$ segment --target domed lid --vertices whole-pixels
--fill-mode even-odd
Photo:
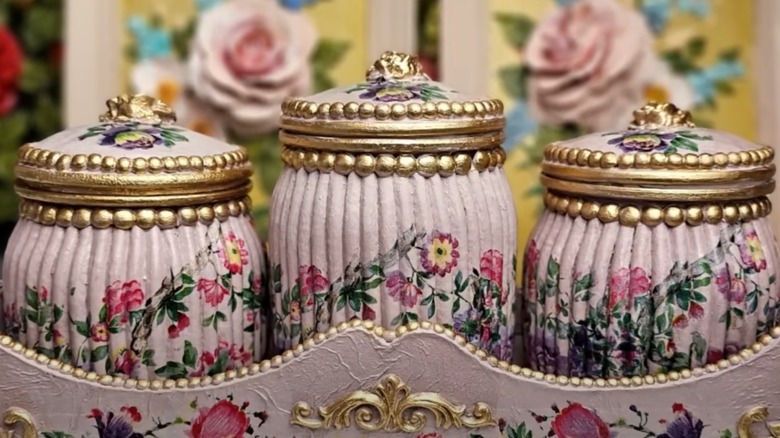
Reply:
[[[16,191],[24,199],[57,204],[97,207],[158,207],[195,206],[242,198],[248,194],[252,169],[246,153],[241,147],[227,144],[175,125],[175,113],[163,103],[150,97],[139,95],[123,95],[107,101],[108,111],[100,117],[100,123],[66,130],[37,143],[27,144],[20,148],[16,170]]]
[[[473,98],[462,94],[445,85],[431,80],[424,72],[416,57],[396,52],[385,52],[368,71],[365,82],[329,90],[309,97],[288,99],[283,103],[280,136],[284,144],[328,150],[334,149],[373,152],[436,152],[447,150],[492,148],[504,141],[502,131],[504,126],[503,105],[499,100]],[[464,143],[461,136],[470,135],[471,140]]]
[[[651,103],[634,112],[634,120],[626,131],[597,133],[548,145],[545,150],[542,168],[542,182],[549,190],[583,197],[658,202],[715,202],[752,199],[772,193],[775,185],[773,178],[776,169],[772,163],[774,152],[772,148],[758,145],[728,133],[696,127],[689,113],[667,103]]]

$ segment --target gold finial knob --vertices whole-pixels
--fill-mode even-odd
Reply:
[[[102,122],[122,122],[135,121],[154,124],[167,123],[173,123],[177,120],[174,111],[163,102],[155,98],[148,96],[139,94],[135,95],[124,94],[106,101],[107,111],[98,118]]]
[[[652,102],[633,112],[634,119],[628,129],[656,129],[664,127],[695,127],[691,115],[688,111],[683,110],[670,103],[660,103]]]
[[[393,51],[387,51],[377,60],[367,72],[366,77],[367,81],[374,82],[381,80],[389,81],[396,80],[412,79],[416,78],[421,79],[430,79],[423,71],[422,66],[417,57],[412,55]]]

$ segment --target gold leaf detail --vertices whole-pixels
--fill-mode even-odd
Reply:
[[[317,410],[319,418],[312,418],[313,410],[307,403],[299,402],[294,406],[291,416],[291,424],[314,430],[343,429],[351,427],[353,417],[357,428],[366,431],[376,431],[414,433],[421,431],[426,426],[429,414],[433,416],[437,429],[466,428],[473,429],[497,425],[488,405],[480,402],[475,405],[472,413],[467,413],[465,406],[455,406],[436,392],[413,393],[399,377],[391,374],[369,391],[356,391],[327,406],[321,407]]]
[[[177,120],[174,111],[164,103],[159,100],[149,96],[139,94],[135,95],[124,94],[106,101],[108,111],[100,116],[100,122],[122,122],[135,121],[155,124],[164,123],[173,123]]]
[[[34,420],[31,414],[24,409],[12,407],[5,411],[3,415],[3,423],[5,427],[6,431],[0,431],[0,438],[20,438],[15,433],[18,427],[21,427],[21,438],[36,438],[38,435]]]
[[[390,81],[395,80],[411,79],[416,77],[422,79],[430,79],[424,72],[421,64],[416,56],[393,51],[385,51],[367,72],[366,77],[367,81],[372,82],[380,80]]]
[[[768,422],[769,415],[768,408],[764,406],[757,406],[744,413],[737,424],[737,438],[780,438],[780,424]],[[763,425],[769,433],[769,436],[760,436],[755,434],[753,427],[758,424],[759,425]]]
[[[658,103],[652,102],[633,112],[634,120],[628,129],[656,129],[666,127],[695,127],[692,121],[691,114],[687,111],[681,109],[670,103]]]

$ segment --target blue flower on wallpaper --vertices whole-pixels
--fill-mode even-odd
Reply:
[[[314,3],[318,0],[279,0],[282,5],[288,9],[297,10]]]
[[[212,8],[221,2],[221,0],[195,0],[198,11],[202,12]]]
[[[687,76],[687,80],[694,91],[696,96],[696,104],[703,103],[712,100],[715,96],[717,89],[719,83],[742,76],[744,73],[744,67],[738,60],[721,60],[713,65],[696,72],[691,73]]]
[[[139,61],[156,58],[170,56],[172,53],[172,42],[170,32],[164,29],[160,29],[152,27],[142,18],[138,16],[134,16],[129,19],[128,26],[135,38]]]
[[[676,7],[679,11],[695,15],[701,17],[707,16],[710,12],[709,0],[642,0],[641,9],[647,20],[650,27],[655,33],[659,33],[664,30],[668,21],[673,8]]]
[[[529,113],[527,103],[523,100],[519,100],[516,104],[506,115],[505,140],[503,144],[504,149],[508,152],[518,146],[525,137],[537,131],[538,124]]]

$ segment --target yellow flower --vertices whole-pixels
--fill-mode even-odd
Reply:
[[[746,243],[750,252],[752,260],[757,266],[761,264],[764,259],[763,251],[757,235],[754,233],[750,233],[746,238]]]
[[[454,237],[447,233],[441,233],[435,230],[430,236],[427,248],[423,250],[421,259],[423,267],[430,273],[443,276],[450,272],[457,264],[457,258],[460,256],[457,250],[458,246],[458,241]]]

